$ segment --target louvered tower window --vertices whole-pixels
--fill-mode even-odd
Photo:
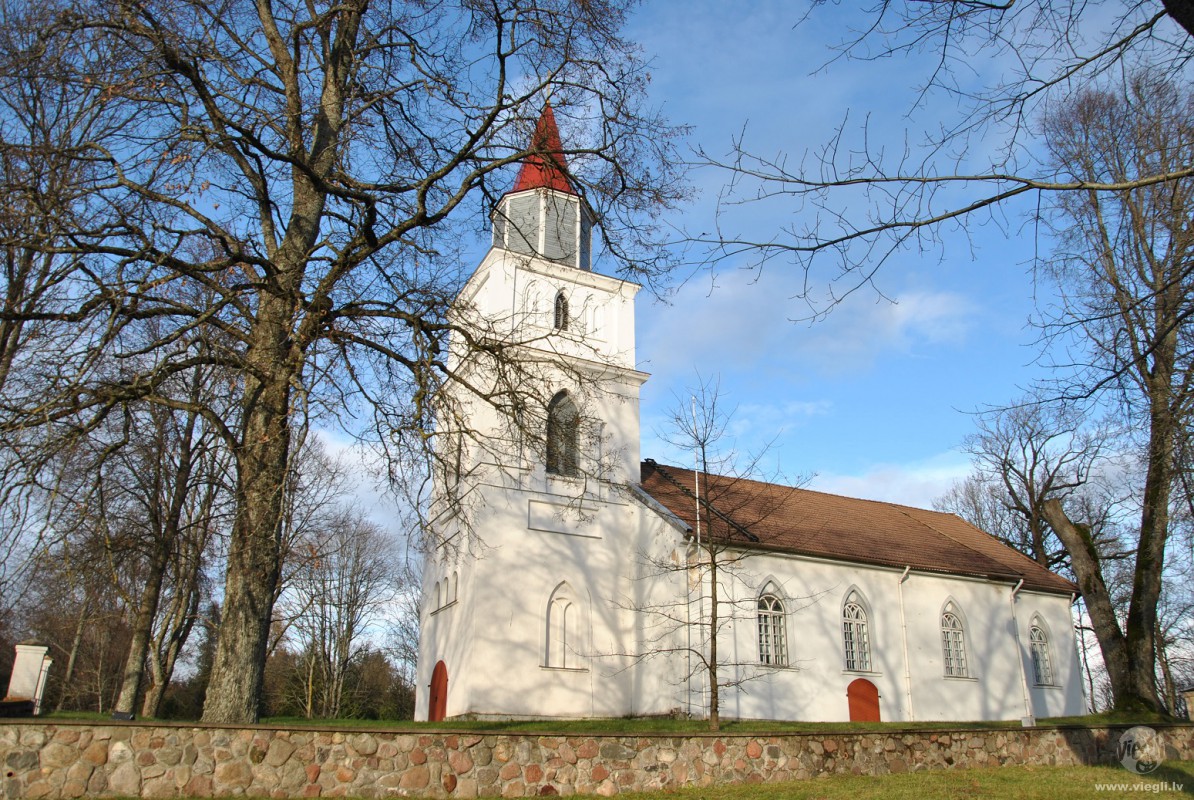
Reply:
[[[561,331],[567,331],[569,328],[569,304],[564,292],[560,291],[556,296],[554,306],[554,328]]]
[[[546,468],[549,473],[574,477],[579,475],[579,414],[573,401],[566,391],[562,391],[555,395],[549,405],[547,417]]]

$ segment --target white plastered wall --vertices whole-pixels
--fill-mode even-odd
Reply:
[[[492,249],[460,296],[461,307],[549,357],[566,360],[572,370],[545,371],[544,396],[563,388],[574,394],[586,415],[601,422],[601,443],[592,444],[609,468],[590,467],[586,480],[549,476],[534,457],[497,465],[495,451],[474,453],[482,469],[473,473],[472,532],[455,536],[426,561],[415,717],[426,719],[428,687],[435,662],[443,659],[449,672],[446,716],[577,717],[704,711],[708,687],[682,650],[692,629],[660,622],[663,616],[683,617],[693,610],[683,572],[660,571],[658,563],[683,563],[686,543],[674,520],[624,488],[639,479],[639,390],[646,376],[634,370],[634,284]],[[877,685],[884,720],[1014,719],[1083,713],[1083,700],[1067,597],[1021,590],[1012,609],[1012,584],[774,554],[758,554],[726,578],[726,592],[740,601],[734,623],[720,638],[724,679],[745,678],[741,687],[722,690],[723,717],[838,721],[848,719],[846,685],[860,676]],[[768,582],[785,600],[789,668],[760,670],[754,600]],[[843,669],[841,603],[852,588],[866,600],[873,669],[863,674]],[[561,669],[548,663],[547,608],[554,591],[566,582],[575,607],[574,661]],[[943,675],[940,614],[951,599],[964,617],[969,673],[964,679]],[[1027,627],[1037,614],[1049,630],[1054,686],[1033,686]],[[564,290],[578,329],[563,333],[551,331],[555,295]],[[500,429],[493,409],[472,402],[468,421],[475,430]],[[436,604],[435,588],[455,573],[460,577],[454,602]]]
[[[1010,607],[1014,584],[978,579],[852,564],[764,553],[742,562],[734,590],[743,598],[757,597],[765,583],[778,587],[786,605],[789,669],[762,669],[751,664],[758,656],[758,625],[745,614],[726,644],[733,649],[727,659],[739,661],[738,676],[747,678],[739,690],[729,689],[722,698],[723,717],[835,721],[848,721],[847,685],[856,678],[866,678],[878,687],[883,720],[943,720],[1019,719],[1030,713],[1037,717],[1082,714],[1084,708],[1068,596],[1020,591],[1016,601],[1016,624]],[[867,609],[872,665],[869,673],[845,669],[841,609],[848,591],[859,592]],[[1049,621],[1055,680],[1051,687],[1034,687],[1027,647],[1027,620],[1036,614]],[[951,601],[963,618],[968,669],[966,677],[945,676],[940,622],[946,603]],[[1025,678],[1029,697],[1026,713]]]

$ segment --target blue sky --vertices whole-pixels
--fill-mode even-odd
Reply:
[[[970,470],[960,442],[974,427],[973,412],[1014,400],[1043,371],[1032,365],[1038,353],[1028,321],[1034,309],[1031,259],[1048,245],[1014,208],[1003,225],[972,226],[966,231],[944,230],[940,247],[903,252],[882,267],[874,288],[857,291],[823,320],[807,322],[807,306],[795,297],[805,274],[789,262],[773,261],[760,271],[748,258],[720,262],[714,269],[681,272],[665,298],[644,290],[637,298],[637,366],[652,376],[642,389],[642,456],[668,463],[691,465],[691,454],[675,450],[659,439],[668,413],[700,375],[720,379],[725,401],[737,407],[730,445],[749,453],[774,440],[764,464],[793,479],[811,475],[810,489],[926,507]],[[676,124],[693,126],[689,146],[719,157],[729,153],[732,139],[744,133],[749,150],[766,155],[787,154],[796,161],[825,142],[848,114],[852,124],[865,118],[895,147],[959,113],[952,98],[935,97],[913,110],[917,84],[929,73],[932,55],[872,62],[834,60],[831,46],[867,19],[850,9],[827,3],[797,26],[805,5],[773,0],[742,2],[647,0],[628,21],[627,38],[640,44],[652,67],[651,99]],[[714,202],[728,175],[704,168],[690,175],[697,197],[666,221],[677,228],[707,232],[714,221]],[[745,206],[723,221],[733,231],[766,238],[785,225],[804,221],[791,203]],[[390,504],[364,483],[355,490],[368,507]],[[343,437],[324,430],[322,436],[335,453],[353,449]],[[991,62],[974,71],[973,80],[993,79],[1004,65]],[[478,261],[487,243],[479,240],[474,252]]]
[[[878,289],[857,291],[821,322],[799,321],[808,311],[794,296],[804,278],[797,266],[777,260],[756,271],[746,258],[697,273],[662,302],[644,291],[637,302],[639,367],[653,375],[642,391],[643,456],[688,465],[692,458],[661,443],[655,433],[695,375],[720,376],[723,392],[738,409],[734,429],[739,450],[751,450],[776,437],[770,456],[788,476],[815,474],[810,488],[926,507],[970,468],[958,445],[973,428],[973,411],[1011,400],[1041,372],[1033,366],[1035,332],[1026,324],[1033,308],[1032,261],[1036,231],[1012,211],[1007,225],[972,228],[968,235],[947,230],[940,248],[897,255],[879,272]],[[641,43],[652,64],[652,98],[674,122],[693,125],[692,144],[715,156],[728,153],[732,137],[745,130],[749,148],[764,154],[786,152],[796,159],[823,143],[848,112],[853,121],[870,114],[873,130],[884,130],[894,145],[958,111],[950,98],[933,98],[909,117],[917,85],[929,67],[925,58],[872,62],[834,61],[829,45],[849,34],[849,12],[832,5],[820,7],[805,24],[794,26],[804,6],[781,2],[656,2],[647,2],[631,20],[628,37]],[[672,222],[694,231],[710,229],[713,202],[727,175],[702,169],[692,176],[700,196]],[[741,208],[726,224],[762,236],[796,220],[793,203]]]

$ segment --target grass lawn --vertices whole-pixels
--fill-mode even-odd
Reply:
[[[662,718],[617,718],[609,719],[508,721],[488,720],[451,720],[444,723],[417,723],[409,720],[311,719],[296,717],[271,717],[262,719],[263,724],[295,728],[370,729],[404,730],[426,732],[438,730],[589,735],[687,734],[708,732],[708,723],[702,720]],[[1020,729],[1020,721],[850,723],[846,722],[727,721],[722,723],[721,734],[744,735],[756,733],[800,733],[889,731],[931,729]],[[1094,715],[1039,720],[1040,725],[1098,726],[1116,724],[1165,724],[1177,721],[1157,714],[1129,714],[1103,713]],[[83,712],[56,712],[45,716],[49,720],[85,720],[101,723],[111,720],[109,715]],[[139,719],[143,723],[153,723],[152,719]]]
[[[942,770],[876,777],[838,775],[805,781],[770,784],[743,785],[618,795],[619,800],[765,800],[976,800],[1011,798],[1018,800],[1089,800],[1100,797],[1194,797],[1194,761],[1164,763],[1151,775],[1140,777],[1120,767],[1009,767],[946,771]]]
[[[738,785],[617,794],[617,800],[989,800],[1091,800],[1102,797],[1147,797],[1188,798],[1194,795],[1194,762],[1165,762],[1151,775],[1138,776],[1120,767],[1008,767],[962,770],[941,770],[876,777],[847,775],[835,775],[809,780],[770,784]]]

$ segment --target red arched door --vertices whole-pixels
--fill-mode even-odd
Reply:
[[[847,693],[850,721],[871,722],[880,722],[879,697],[877,687],[868,680],[860,678],[851,682],[847,689]]]
[[[442,660],[437,662],[433,670],[430,687],[429,698],[428,720],[434,722],[443,720],[446,712],[446,699],[448,687],[448,676],[446,666]]]

